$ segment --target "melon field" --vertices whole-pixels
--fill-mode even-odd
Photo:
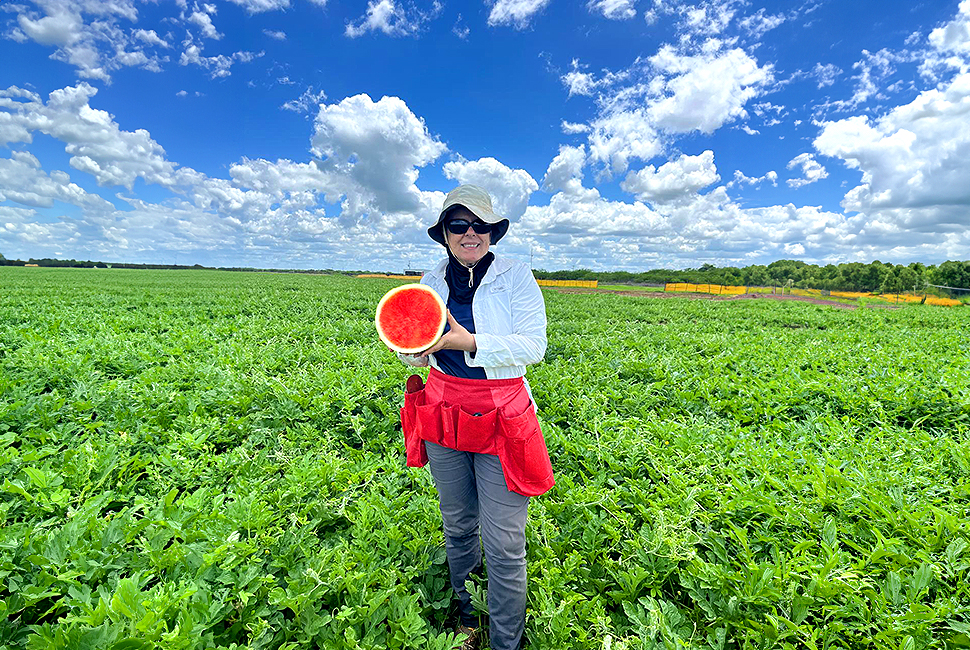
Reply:
[[[406,468],[398,412],[408,371],[379,341],[373,324],[374,306],[395,281],[291,274],[7,268],[0,273],[0,647],[14,649],[451,649],[455,621],[435,492],[428,471]],[[920,306],[850,310],[809,304],[751,300],[724,302],[546,291],[549,351],[528,373],[558,484],[530,504],[528,535],[529,589],[526,636],[531,649],[752,648],[970,648],[970,309]],[[480,580],[472,590],[481,604],[486,584]]]

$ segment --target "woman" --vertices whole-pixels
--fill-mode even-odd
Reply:
[[[489,638],[492,650],[513,650],[521,647],[526,605],[525,527],[529,497],[544,493],[553,486],[552,469],[524,374],[527,365],[541,361],[546,349],[546,320],[543,297],[528,266],[494,255],[489,249],[506,234],[510,222],[494,213],[488,193],[474,185],[461,185],[447,195],[436,223],[428,229],[429,237],[446,248],[448,257],[420,280],[437,291],[446,303],[448,326],[438,343],[417,355],[399,355],[407,364],[432,367],[423,388],[419,376],[410,377],[402,417],[409,467],[429,464],[437,488],[452,586],[460,600],[461,633],[466,635],[465,648],[478,648],[477,620],[464,582],[481,567],[483,545],[488,577]]]

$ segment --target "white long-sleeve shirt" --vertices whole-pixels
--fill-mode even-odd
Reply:
[[[547,344],[546,331],[547,324],[543,296],[529,267],[522,263],[496,256],[487,271],[473,297],[472,310],[476,331],[474,335],[477,349],[473,358],[469,352],[464,352],[467,366],[484,368],[487,379],[505,379],[525,376],[526,366],[541,361],[544,356]],[[444,275],[449,261],[445,259],[433,270],[426,273],[420,282],[435,290],[446,304],[450,293]],[[432,367],[439,369],[433,355],[423,359],[414,355],[398,354],[402,361],[413,366],[426,367],[430,357]]]

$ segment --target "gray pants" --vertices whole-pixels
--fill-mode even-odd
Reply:
[[[498,456],[457,451],[428,442],[426,446],[430,467],[438,492],[452,586],[459,598],[462,624],[476,626],[477,622],[464,584],[469,575],[481,566],[482,550],[484,546],[488,578],[489,637],[492,650],[516,650],[520,648],[524,626],[527,588],[525,542],[525,529],[529,498],[508,490]]]

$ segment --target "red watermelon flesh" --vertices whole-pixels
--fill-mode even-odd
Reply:
[[[408,284],[391,289],[379,302],[375,318],[375,324],[381,340],[394,351],[410,354],[422,351],[433,345],[441,337],[446,321],[446,308],[440,296],[431,288],[420,284]]]

